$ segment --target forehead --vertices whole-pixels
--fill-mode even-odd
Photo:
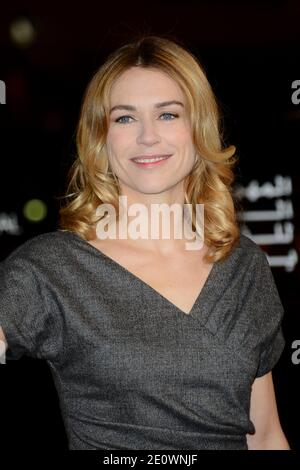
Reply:
[[[140,67],[136,66],[130,68],[121,74],[116,80],[112,86],[110,96],[110,100],[112,104],[118,104],[117,101],[126,98],[127,101],[142,98],[145,102],[149,97],[149,100],[154,99],[158,101],[161,99],[179,99],[185,101],[184,93],[178,83],[166,73],[158,69]]]

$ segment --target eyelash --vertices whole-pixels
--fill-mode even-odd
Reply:
[[[174,113],[168,113],[166,112],[161,115],[161,116],[166,115],[172,116],[174,117],[171,119],[166,119],[169,120],[173,120],[173,118],[177,118],[179,117],[179,115]],[[124,124],[124,122],[120,122],[120,119],[127,118],[131,118],[131,116],[125,115],[123,116],[121,116],[114,121],[117,123]]]

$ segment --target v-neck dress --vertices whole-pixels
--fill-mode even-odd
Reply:
[[[284,311],[266,255],[259,246],[243,234],[227,259],[214,263],[208,277],[189,314],[185,313],[153,288],[75,233],[57,230],[33,237],[16,248],[0,265],[0,320],[8,345],[5,367],[9,367],[9,361],[25,355],[46,360],[50,367],[57,391],[70,449],[175,449],[179,450],[200,449],[247,449],[246,434],[256,432],[249,415],[251,387],[254,380],[270,371],[278,361],[285,344],[281,324]]]

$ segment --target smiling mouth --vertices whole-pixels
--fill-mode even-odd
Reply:
[[[159,163],[164,161],[170,158],[172,156],[170,155],[161,155],[157,156],[141,157],[136,157],[131,159],[133,162],[143,166],[147,166]]]

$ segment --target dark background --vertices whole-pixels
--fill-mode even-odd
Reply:
[[[15,1],[1,6],[0,23],[0,79],[6,83],[6,104],[0,107],[1,162],[0,209],[0,260],[28,238],[57,228],[58,198],[64,193],[67,172],[76,152],[74,137],[83,93],[92,75],[111,51],[140,33],[168,35],[183,42],[198,58],[204,67],[222,108],[227,143],[235,145],[240,158],[236,183],[246,185],[255,178],[261,185],[266,181],[273,182],[276,174],[291,177],[293,188],[291,199],[294,211],[294,237],[289,247],[261,246],[269,254],[287,253],[287,248],[293,248],[300,254],[299,215],[299,182],[300,106],[292,103],[292,82],[300,78],[300,1],[191,1],[112,2],[104,3],[87,1],[68,5],[62,2],[36,2],[28,0],[23,2]],[[53,450],[66,449],[66,439],[60,415],[57,395],[46,363],[25,357],[0,367],[2,415],[4,412],[2,445]],[[300,366],[292,363],[292,342],[300,339],[299,300],[300,270],[298,262],[291,273],[278,266],[272,269],[279,293],[286,312],[283,325],[286,342],[285,352],[273,371],[281,424],[292,448],[300,450],[300,424],[299,381]],[[47,215],[41,222],[30,222],[23,214],[24,203],[33,198],[41,199],[47,206]],[[34,36],[26,42],[17,42],[12,29],[23,16],[32,24]],[[17,218],[21,233],[13,234],[2,221],[13,213]],[[270,201],[261,200],[256,208],[262,207]],[[257,224],[252,230],[258,233],[262,230]],[[247,209],[250,202],[242,201]]]

